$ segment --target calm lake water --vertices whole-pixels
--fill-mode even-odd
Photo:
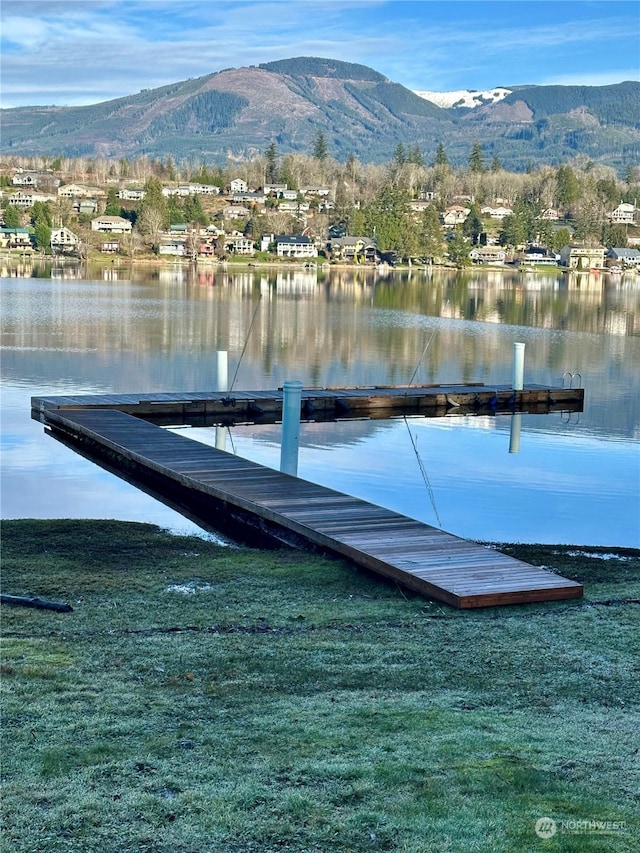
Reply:
[[[47,436],[41,424],[30,418],[30,397],[45,394],[215,390],[217,349],[228,351],[229,379],[235,389],[273,389],[294,378],[307,386],[463,382],[510,383],[513,342],[525,342],[525,382],[560,384],[568,371],[586,388],[585,411],[579,414],[522,415],[519,453],[509,453],[511,416],[425,418],[302,424],[299,476],[383,505],[465,537],[481,540],[640,547],[640,280],[602,276],[553,276],[480,270],[461,273],[417,270],[380,275],[373,271],[237,270],[187,270],[177,266],[158,270],[84,269],[35,266],[2,270],[0,285],[2,320],[2,517],[112,518],[153,522],[178,532],[199,532],[190,521]],[[279,425],[235,427],[225,434],[226,449],[273,467],[280,467]],[[215,443],[214,428],[181,430],[197,440]]]

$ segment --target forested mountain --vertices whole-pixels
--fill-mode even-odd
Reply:
[[[366,66],[312,57],[301,57],[245,68],[231,69],[86,107],[39,106],[1,110],[3,154],[119,157],[143,155],[224,163],[229,156],[250,157],[262,152],[273,141],[281,153],[300,151],[310,153],[319,131],[324,134],[330,155],[343,162],[352,153],[363,162],[389,161],[398,145],[420,149],[428,162],[441,142],[452,165],[467,163],[472,144],[479,141],[488,160],[497,157],[506,169],[520,170],[543,163],[557,164],[579,156],[623,169],[640,161],[640,82],[627,82],[604,87],[560,86],[512,87],[505,99],[473,108],[442,108]]]

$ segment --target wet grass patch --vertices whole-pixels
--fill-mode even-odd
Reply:
[[[640,555],[636,552],[595,555],[596,549],[502,546],[505,550],[585,583],[585,600],[460,612],[408,592],[342,562],[299,553],[226,548],[198,538],[172,536],[152,526],[113,522],[23,521],[3,522],[3,592],[65,600],[75,608],[71,614],[3,607],[3,837],[8,849],[26,853],[34,849],[113,853],[131,850],[159,853],[238,853],[249,851],[404,851],[633,851],[638,847],[638,729]],[[535,834],[535,823],[541,816],[556,820],[557,834],[546,840]],[[584,829],[585,821],[610,822],[617,830]]]

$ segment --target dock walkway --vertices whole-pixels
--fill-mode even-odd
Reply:
[[[201,518],[205,512],[215,528],[216,518],[224,514],[262,534],[291,545],[318,548],[347,558],[359,565],[390,578],[414,590],[460,609],[582,597],[582,585],[384,508],[277,471],[195,441],[117,409],[123,398],[82,398],[33,398],[33,414],[56,436],[92,459],[110,462],[105,466],[132,482],[152,478],[157,493],[168,498],[180,492],[172,505],[197,506]],[[156,401],[159,395],[149,395],[142,408]],[[134,396],[140,406],[141,395]]]

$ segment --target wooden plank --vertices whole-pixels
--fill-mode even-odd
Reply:
[[[475,607],[579,597],[583,590],[579,584],[405,516],[336,491],[295,478],[225,452],[112,409],[46,409],[41,415],[47,424],[84,448],[106,450],[122,469],[132,464],[161,477],[167,493],[175,483],[200,500],[210,499],[242,511],[257,527],[266,522],[286,540],[291,534],[353,560],[360,565],[403,583],[408,587],[457,607]]]

